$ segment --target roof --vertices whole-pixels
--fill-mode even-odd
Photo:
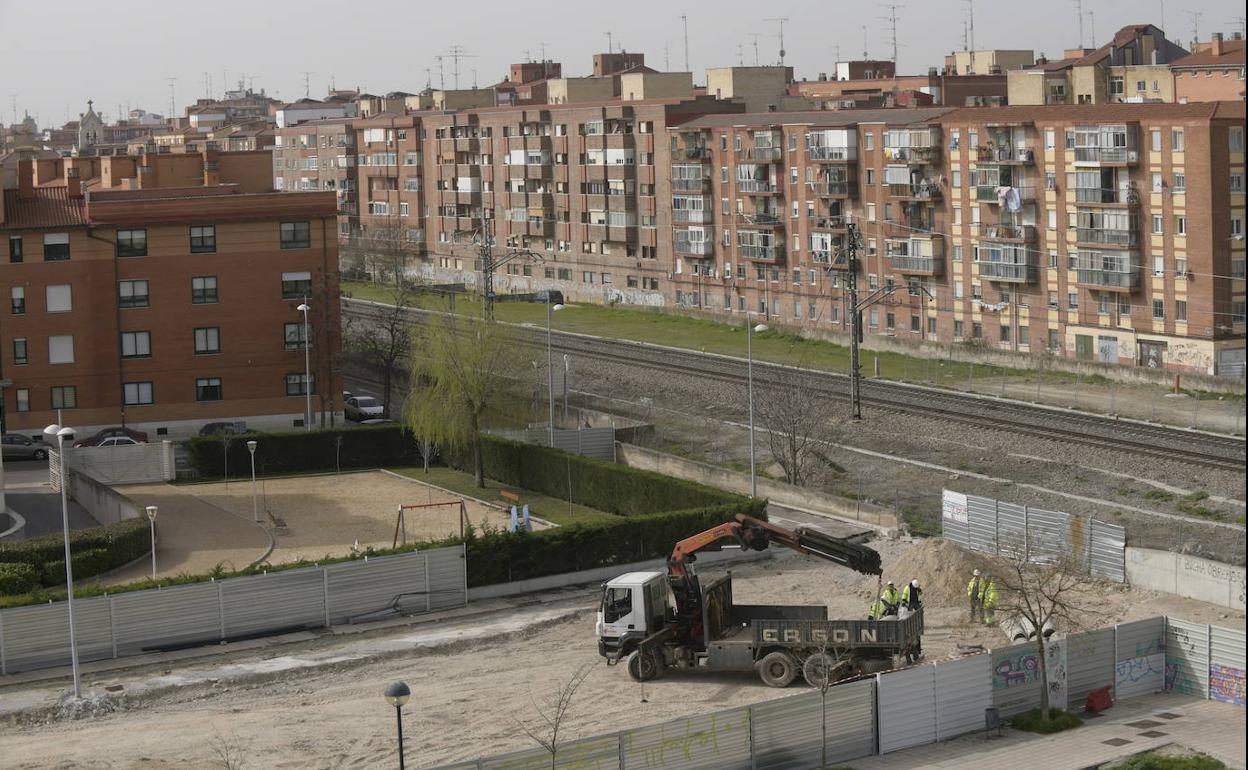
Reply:
[[[279,108],[284,111],[305,110],[332,109],[342,109],[350,102],[345,102],[337,101],[333,102],[309,101],[301,101],[293,103],[287,104]]]
[[[1031,105],[959,108],[944,116],[943,123],[1067,121],[1085,120],[1090,122],[1163,120],[1168,119],[1206,119],[1236,117],[1243,118],[1245,111],[1243,102],[1197,102],[1188,104],[1170,103],[1119,103],[1072,105]]]
[[[897,125],[909,125],[936,121],[956,108],[950,107],[933,108],[894,108],[851,110],[817,110],[786,112],[734,113],[703,115],[678,125],[679,129],[724,127],[758,125],[805,124],[833,127],[846,127],[862,123],[883,123]]]
[[[1222,55],[1216,55],[1208,48],[1181,58],[1171,63],[1173,69],[1200,67],[1245,67],[1245,40],[1223,40],[1222,45]]]
[[[34,189],[31,197],[20,198],[16,189],[5,190],[5,219],[2,226],[6,229],[52,228],[87,225],[85,200],[81,198],[72,199],[68,197],[68,188],[62,185],[54,187],[39,187]]]

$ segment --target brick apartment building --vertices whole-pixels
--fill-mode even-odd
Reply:
[[[0,291],[10,300],[0,314],[0,362],[11,385],[2,391],[7,430],[33,434],[59,418],[84,433],[101,426],[128,425],[147,430],[154,437],[188,435],[208,421],[242,420],[259,429],[303,425],[305,388],[312,387],[314,419],[323,422],[339,411],[337,250],[334,195],[326,192],[290,195],[273,192],[270,152],[193,154],[69,158],[20,162],[16,188],[4,190],[0,210],[0,235],[7,257],[0,272]],[[312,382],[305,380],[302,316],[296,308],[306,297],[311,306]]]

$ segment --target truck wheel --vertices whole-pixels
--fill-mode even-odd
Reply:
[[[630,677],[635,681],[641,682],[650,681],[658,678],[662,670],[662,665],[657,655],[653,653],[644,653],[638,650],[630,653],[627,659],[627,667]]]
[[[804,663],[802,671],[805,681],[811,686],[816,688],[835,683],[839,677],[838,665],[833,657],[825,653],[820,652],[812,655]]]
[[[761,680],[769,686],[781,688],[786,687],[796,678],[798,671],[797,663],[792,656],[785,652],[778,651],[767,654],[758,664],[758,670]]]

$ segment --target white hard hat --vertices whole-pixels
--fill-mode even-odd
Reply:
[[[974,569],[973,572],[973,576],[980,576],[981,574],[980,570],[978,569]]]
[[[888,586],[892,586],[894,585],[894,581],[890,580],[886,581],[886,583]]]
[[[919,583],[918,579],[913,579],[910,584],[913,587],[918,588],[920,584]]]

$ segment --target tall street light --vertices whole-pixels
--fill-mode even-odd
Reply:
[[[411,692],[409,686],[401,681],[394,681],[387,685],[384,691],[385,700],[396,709],[399,766],[400,770],[404,770],[404,755],[402,721],[402,708],[410,698]]]
[[[564,304],[551,304],[548,293],[547,302],[547,355],[549,410],[549,436],[550,446],[554,448],[555,436],[553,377],[552,346],[552,320],[553,312],[564,309]]]
[[[246,444],[250,455],[252,483],[251,486],[253,506],[253,521],[259,524],[256,490],[255,454],[258,443],[256,440],[248,440]]]
[[[310,431],[312,420],[311,395],[310,360],[310,343],[308,315],[310,308],[305,299],[297,308],[303,315],[303,329],[305,361],[305,377],[304,381],[305,399],[305,431]]]
[[[768,331],[769,327],[762,323],[755,325],[750,324],[747,316],[747,379],[749,426],[750,479],[751,485],[751,496],[756,498],[757,494],[756,468],[754,438],[755,438],[753,385],[752,370],[752,340],[753,334]]]
[[[70,645],[74,698],[81,699],[81,686],[73,603],[73,579],[68,516],[67,489],[68,484],[64,451],[64,443],[66,438],[72,439],[76,432],[71,428],[52,423],[44,429],[44,437],[56,439],[60,466],[59,471],[63,525],[64,549],[64,559],[66,576]]]
[[[155,519],[158,511],[158,507],[154,505],[148,505],[145,510],[150,523],[151,533],[151,560],[152,564],[151,577],[154,582],[157,574],[156,563],[156,538],[154,526]]]

